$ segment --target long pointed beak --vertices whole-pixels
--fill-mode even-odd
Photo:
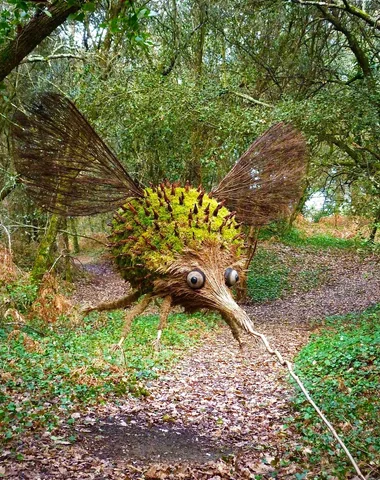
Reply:
[[[244,330],[251,333],[254,331],[254,326],[252,321],[247,314],[234,300],[231,295],[229,291],[226,290],[225,292],[220,292],[216,300],[217,308],[225,319],[232,319]]]

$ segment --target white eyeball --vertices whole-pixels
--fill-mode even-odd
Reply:
[[[225,278],[225,282],[228,287],[231,287],[235,285],[239,280],[239,275],[237,271],[229,267],[229,268],[226,269],[224,276]]]
[[[190,288],[195,289],[199,289],[203,287],[205,283],[206,279],[205,275],[202,271],[197,269],[192,271],[188,273],[187,278],[187,283]]]

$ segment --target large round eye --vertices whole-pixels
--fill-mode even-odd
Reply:
[[[200,270],[196,269],[188,273],[187,278],[187,283],[191,289],[199,289],[203,287],[205,283],[206,279],[205,274]]]
[[[225,277],[225,282],[228,287],[231,287],[236,284],[239,280],[239,276],[237,271],[229,267],[230,268],[227,268],[224,275]]]

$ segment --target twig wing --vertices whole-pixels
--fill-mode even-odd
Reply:
[[[226,176],[212,192],[218,200],[224,200],[229,208],[236,211],[236,219],[248,225],[260,226],[280,217],[293,208],[302,193],[302,181],[305,173],[307,156],[305,140],[301,134],[290,125],[282,123],[278,123],[269,129],[251,145]]]
[[[54,213],[73,216],[88,215],[111,211],[124,203],[128,197],[143,197],[143,191],[131,178],[108,147],[104,143],[72,102],[65,97],[54,93],[45,93],[33,103],[27,115],[19,111],[15,115],[12,136],[15,167],[32,196],[40,206]]]

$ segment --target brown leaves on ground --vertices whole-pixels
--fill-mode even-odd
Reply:
[[[43,349],[39,342],[33,339],[28,335],[24,332],[21,331],[17,329],[14,329],[8,334],[7,339],[9,341],[14,339],[21,340],[23,344],[25,349],[29,352],[43,353]]]
[[[59,479],[104,480],[170,479],[219,480],[278,479],[318,478],[319,471],[311,472],[307,461],[310,451],[288,423],[287,418],[294,414],[290,401],[293,392],[287,381],[287,373],[252,338],[244,336],[245,348],[242,353],[231,337],[229,330],[224,327],[204,337],[204,343],[193,350],[175,366],[158,379],[147,383],[150,394],[146,399],[127,397],[117,403],[97,405],[82,412],[73,428],[64,424],[54,435],[48,432],[37,438],[28,435],[15,448],[15,453],[8,451],[0,458],[6,477],[11,480]],[[275,302],[252,305],[248,308],[256,322],[256,328],[267,336],[272,346],[277,348],[286,358],[291,359],[307,341],[312,330],[313,320],[328,315],[363,309],[380,300],[380,266],[374,257],[363,259],[348,253],[322,259],[319,251],[314,256],[315,262],[333,261],[333,271],[325,283],[308,292],[292,293]],[[87,294],[85,284],[81,284],[79,296],[92,304],[102,287],[101,266],[89,267],[101,274],[89,283]],[[113,273],[107,265],[103,287],[108,299],[113,299],[112,284]],[[302,263],[305,253],[295,250],[290,253]],[[70,435],[76,435],[77,441],[71,445],[66,444]],[[116,280],[116,291],[124,284]],[[17,462],[13,455],[24,455]],[[94,281],[99,290],[94,293]]]

